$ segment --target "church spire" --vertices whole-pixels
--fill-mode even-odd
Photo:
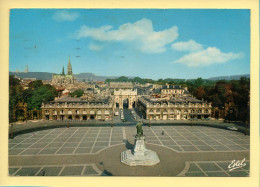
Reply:
[[[70,57],[69,55],[69,60],[67,68],[67,73],[68,75],[72,75],[72,67],[70,61]]]
[[[62,75],[65,75],[64,69],[64,65],[63,67],[62,71]]]

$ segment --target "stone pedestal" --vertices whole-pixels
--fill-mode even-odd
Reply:
[[[145,144],[145,136],[141,135],[143,136],[136,136],[134,149],[132,150],[127,150],[121,153],[121,162],[130,166],[152,166],[158,164],[160,161],[156,153],[156,152],[146,149]]]

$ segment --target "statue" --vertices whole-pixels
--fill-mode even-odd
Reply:
[[[152,166],[158,164],[160,161],[158,155],[154,151],[147,149],[146,150],[145,141],[145,135],[143,135],[143,131],[142,127],[143,123],[139,121],[136,125],[137,133],[135,136],[135,145],[133,149],[134,150],[127,150],[122,152],[121,155],[121,162],[127,165],[132,166],[139,166],[137,165],[146,166]]]
[[[142,125],[144,124],[142,122],[138,122],[136,125],[137,133],[136,135],[138,136],[142,136],[143,134]]]

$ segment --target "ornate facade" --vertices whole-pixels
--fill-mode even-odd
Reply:
[[[210,117],[211,113],[211,103],[208,103],[191,97],[174,98],[170,99],[152,98],[144,96],[138,99],[137,106],[137,110],[142,114],[145,119],[156,120],[171,120],[192,119],[190,118],[202,119]]]
[[[52,84],[57,85],[63,85],[74,84],[76,82],[76,78],[73,76],[71,63],[70,61],[70,57],[69,60],[67,68],[67,74],[65,74],[64,70],[64,66],[61,74],[53,74],[52,77]]]
[[[110,89],[133,89],[133,83],[131,82],[110,82],[109,85]]]
[[[41,107],[42,111],[42,115],[43,119],[48,120],[89,120],[93,119],[100,120],[112,120],[112,115],[113,111],[112,106],[112,101],[111,97],[110,97],[103,99],[87,101],[79,98],[75,98],[67,97],[68,98],[57,99],[59,100],[49,102],[47,103],[43,103]]]
[[[127,89],[120,89],[118,90],[114,90],[113,94],[114,96],[114,108],[118,107],[119,108],[123,108],[123,105],[124,101],[127,101],[128,105],[129,110],[130,109],[134,107],[136,103],[137,97],[137,90]]]
[[[189,95],[188,88],[186,87],[183,88],[179,85],[165,85],[167,86],[163,86],[161,90],[161,95],[164,96],[170,96],[174,97],[187,96]]]

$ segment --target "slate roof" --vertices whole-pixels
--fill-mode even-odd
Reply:
[[[180,87],[182,86],[178,85],[172,85],[166,86],[166,85],[161,88],[163,89],[184,89]]]

